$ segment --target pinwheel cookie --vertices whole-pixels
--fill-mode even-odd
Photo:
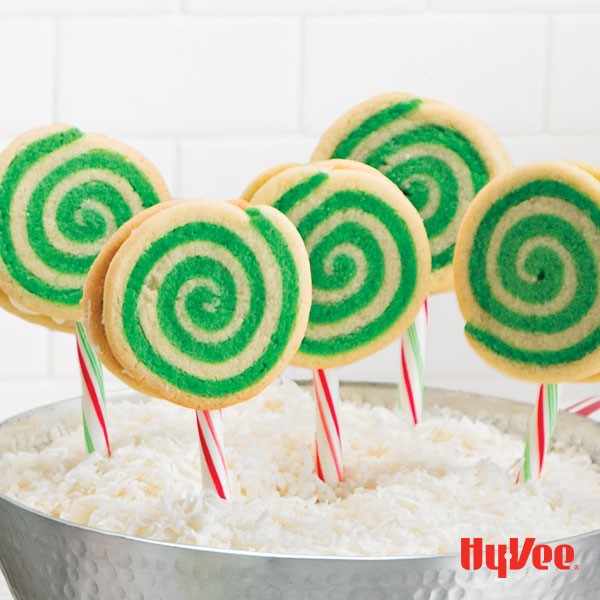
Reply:
[[[403,93],[387,93],[369,99],[349,111],[336,121],[323,135],[313,155],[312,160],[332,158],[352,159],[366,163],[381,171],[399,187],[418,210],[424,221],[430,243],[432,258],[431,292],[445,291],[452,287],[452,261],[458,228],[469,204],[477,192],[492,178],[510,167],[509,159],[500,141],[485,125],[472,116],[444,103]]]
[[[460,228],[455,257],[456,291],[461,310],[467,322],[465,331],[472,346],[491,365],[508,374],[521,379],[546,383],[581,380],[598,372],[600,362],[600,182],[583,169],[565,162],[540,162],[509,171],[488,184],[475,198]]]
[[[205,410],[223,407],[250,398],[274,379],[288,363],[297,350],[305,331],[310,305],[311,289],[308,257],[300,236],[288,219],[270,207],[251,208],[246,211],[228,203],[205,201],[189,201],[152,209],[128,224],[113,237],[91,272],[92,277],[86,287],[86,328],[112,371],[137,389],[188,407]]]
[[[93,261],[105,242],[118,227],[140,211],[170,197],[164,182],[154,167],[136,151],[114,140],[97,135],[85,134],[75,128],[65,125],[54,125],[37,129],[21,135],[0,154],[0,286],[10,302],[9,309],[25,318],[58,329],[64,329],[81,316],[80,303],[84,279]]]
[[[298,354],[294,360],[295,364],[315,368],[327,368],[347,364],[368,355],[392,341],[407,327],[423,303],[429,284],[431,260],[426,233],[418,213],[398,188],[379,172],[365,165],[348,161],[335,160],[289,167],[264,180],[250,200],[250,206],[270,205],[285,213],[296,226],[305,243],[309,254],[313,287],[313,294],[309,325]]]

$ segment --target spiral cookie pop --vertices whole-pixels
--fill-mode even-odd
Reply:
[[[54,125],[37,129],[21,135],[0,154],[0,305],[27,320],[58,330],[74,331],[74,324],[81,316],[80,302],[84,280],[93,261],[103,244],[118,227],[137,212],[170,197],[163,180],[151,164],[134,150],[116,141],[101,136],[85,134],[75,128],[64,125]],[[86,418],[86,440],[88,448],[110,454],[104,413],[102,374],[83,330],[79,328],[77,346],[83,384],[83,413]]]
[[[60,322],[78,320],[81,315],[79,303],[86,274],[103,244],[117,228],[139,211],[170,197],[162,178],[142,156],[127,146],[102,136],[85,134],[75,128],[64,125],[55,125],[34,130],[17,138],[0,156],[0,286],[17,307],[24,312],[45,316]]]
[[[429,284],[430,256],[425,230],[419,215],[394,184],[373,169],[350,161],[326,161],[287,168],[266,181],[250,200],[251,206],[265,204],[273,206],[286,214],[296,226],[306,245],[309,254],[313,286],[313,300],[307,332],[293,363],[315,369],[315,389],[317,405],[317,465],[322,468],[323,479],[329,483],[338,483],[343,477],[337,413],[337,382],[328,379],[325,370],[351,363],[385,346],[407,327],[423,302]]]
[[[466,323],[465,331],[470,344],[488,363],[507,374],[521,379],[555,385],[560,382],[578,381],[597,373],[600,360],[600,183],[584,170],[564,162],[542,162],[515,169],[497,178],[482,190],[472,204],[460,228],[454,264],[457,298]],[[550,430],[548,422],[553,422],[553,408],[537,428],[538,437]],[[541,397],[555,397],[554,390],[548,390]],[[535,440],[530,440],[529,447],[535,447]]]
[[[206,459],[216,459],[222,452],[218,430],[219,409],[250,398],[270,383],[288,363],[299,347],[308,319],[311,292],[309,263],[301,238],[287,218],[270,207],[251,208],[245,212],[236,206],[218,202],[195,201],[177,203],[127,224],[116,234],[122,243],[112,255],[112,260],[104,260],[86,285],[85,298],[91,298],[100,281],[103,285],[102,321],[92,309],[86,317],[86,326],[93,338],[120,368],[115,370],[145,392],[197,410],[197,423]],[[221,460],[212,460],[211,476],[203,481],[226,498],[226,474]],[[105,329],[98,339],[98,323]]]

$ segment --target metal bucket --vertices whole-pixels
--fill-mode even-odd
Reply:
[[[500,580],[495,572],[485,569],[467,571],[462,568],[457,554],[410,557],[363,558],[307,557],[230,551],[150,541],[101,531],[55,519],[0,495],[0,563],[13,595],[21,600],[72,599],[182,600],[189,599],[325,600],[458,599],[507,600],[597,599],[600,595],[600,530],[549,544],[568,543],[574,547],[577,569],[540,571],[529,566]],[[508,430],[523,434],[531,413],[531,406],[502,399],[443,390],[428,389],[425,402],[449,406]],[[56,423],[80,410],[79,397],[31,411],[0,424],[0,454],[15,449],[32,449],[31,428],[42,423]],[[582,417],[561,413],[556,428],[555,437],[583,447],[592,454],[594,461],[600,463],[600,425]],[[341,387],[344,399],[391,405],[395,402],[395,385],[349,384]],[[111,394],[110,401],[137,396],[131,392]]]

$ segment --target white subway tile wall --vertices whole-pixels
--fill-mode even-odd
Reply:
[[[130,17],[122,19],[67,20],[59,23],[57,31],[57,57],[56,112],[58,119],[76,121],[81,127],[96,129],[116,134],[175,136],[182,138],[212,134],[246,135],[251,134],[291,134],[297,130],[301,58],[301,25],[297,19],[288,17],[179,17]]]
[[[239,194],[252,177],[275,162],[308,159],[321,131],[337,116],[358,101],[385,90],[405,90],[446,100],[479,116],[500,134],[516,164],[538,159],[571,158],[600,163],[600,1],[594,0],[10,0],[0,0],[0,70],[3,82],[0,98],[0,135],[4,143],[23,130],[56,120],[121,138],[143,152],[159,167],[175,196],[229,199]],[[72,337],[19,321],[8,313],[0,313],[0,418],[77,393],[80,387]],[[526,400],[534,398],[535,386],[514,381],[490,369],[469,348],[462,333],[463,323],[452,293],[432,298],[426,381],[430,385],[485,391]],[[342,377],[394,381],[398,374],[398,345],[392,346],[342,372]],[[600,393],[600,386],[569,386],[566,393],[572,399]],[[294,376],[307,376],[306,371],[291,369]],[[4,587],[0,599],[10,597]],[[109,388],[120,384],[109,378]]]
[[[548,106],[549,129],[552,133],[563,134],[600,135],[600,119],[598,113],[600,102],[600,88],[596,80],[598,72],[598,57],[600,57],[600,15],[577,16],[571,15],[552,19],[550,24],[552,44],[550,48],[550,60],[552,67],[549,73]]]
[[[3,83],[0,98],[0,136],[5,137],[14,136],[24,129],[30,128],[32,123],[44,123],[52,120],[54,115],[54,93],[56,70],[55,41],[55,27],[51,19],[43,19],[3,18],[0,22],[0,60]]]
[[[396,89],[416,90],[423,95],[443,99],[477,115],[501,134],[523,134],[542,133],[544,126],[546,51],[546,21],[540,16],[468,16],[409,15],[405,16],[372,16],[330,17],[307,19],[304,77],[303,125],[308,132],[319,134],[342,111],[362,100],[383,90]]]

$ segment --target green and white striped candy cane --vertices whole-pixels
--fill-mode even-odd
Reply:
[[[509,160],[501,143],[491,131],[474,117],[441,102],[416,97],[403,93],[386,93],[370,99],[347,112],[324,133],[313,155],[312,160],[332,158],[350,159],[363,162],[379,170],[397,184],[417,209],[423,218],[431,246],[432,262],[431,294],[452,288],[452,262],[458,229],[466,210],[476,193],[492,178],[509,167]]]
[[[225,203],[205,201],[179,203],[145,220],[115,254],[107,273],[104,291],[104,323],[108,342],[115,357],[126,371],[154,395],[194,409],[217,409],[250,398],[276,378],[296,352],[305,329],[310,305],[310,275],[307,255],[297,231],[281,213],[269,207],[252,208],[247,211]]]
[[[111,455],[110,441],[106,415],[106,397],[102,366],[89,341],[83,325],[77,321],[76,326],[76,347],[82,382],[82,412],[84,435],[87,449],[89,453],[97,451],[107,456]]]
[[[458,299],[467,324],[465,330],[471,344],[492,365],[514,377],[541,383],[576,381],[597,373],[600,362],[600,183],[579,167],[559,162],[542,162],[515,169],[489,184],[473,202],[460,232],[455,267]]]
[[[63,125],[54,125],[34,130],[18,137],[0,156],[0,285],[25,313],[45,315],[57,321],[76,321],[80,316],[79,304],[86,274],[103,244],[114,231],[136,213],[170,197],[162,178],[147,160],[130,148],[118,142],[101,136],[85,134],[76,128]]]
[[[554,384],[541,384],[539,390],[525,442],[524,457],[516,478],[517,484],[541,478],[543,466],[547,455],[558,415],[558,406],[561,386]]]

